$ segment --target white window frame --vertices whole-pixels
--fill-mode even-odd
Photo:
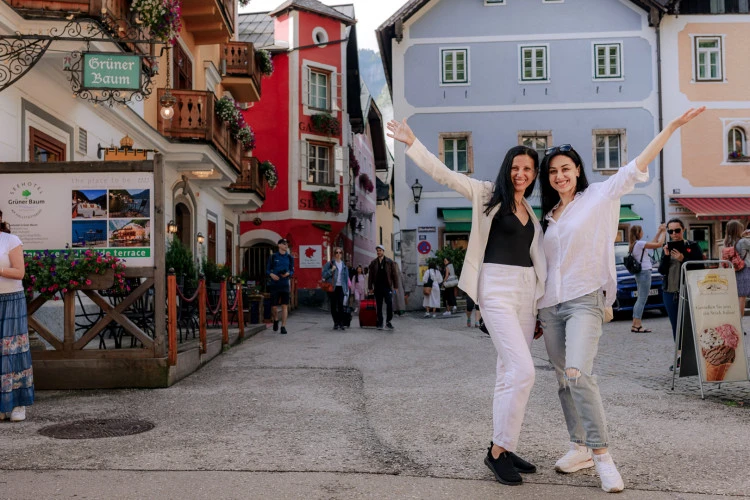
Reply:
[[[341,74],[335,66],[322,64],[308,60],[302,60],[302,69],[300,81],[301,85],[300,94],[303,105],[303,115],[309,116],[323,112],[328,112],[335,116],[336,112],[341,111],[341,91],[340,84]],[[324,110],[311,107],[309,101],[310,84],[309,77],[310,71],[316,71],[322,73],[329,73],[328,83],[329,97],[329,110]]]
[[[594,129],[592,132],[592,169],[595,171],[610,171],[615,172],[628,163],[627,152],[627,138],[626,129]],[[609,164],[609,142],[605,139],[605,166],[598,165],[597,160],[597,136],[619,136],[619,147],[620,165],[612,168]]]
[[[471,81],[470,72],[470,51],[469,47],[439,47],[439,82],[440,86],[469,86]],[[464,52],[464,68],[465,80],[459,81],[445,81],[445,57],[446,53],[454,53],[454,76],[456,72],[455,67],[455,54],[459,52]]]
[[[330,73],[310,68],[308,75],[308,105],[311,109],[319,111],[330,112],[331,110],[331,102],[330,98],[331,92],[331,77]],[[325,96],[321,97],[320,89],[325,89]],[[316,81],[321,79],[324,79],[323,86]],[[318,105],[323,103],[323,106]]]
[[[692,60],[693,72],[693,83],[721,83],[726,82],[724,67],[726,67],[725,60],[725,50],[724,35],[718,35],[703,34],[699,35],[691,35]],[[710,53],[710,49],[703,49],[699,51],[698,44],[701,40],[717,40],[719,44],[718,50],[719,56],[719,78],[699,78],[699,72],[700,66],[699,62],[700,52]]]
[[[549,65],[550,55],[549,44],[535,44],[531,45],[518,45],[519,50],[518,54],[519,60],[518,70],[519,69],[518,79],[520,84],[545,83],[549,83],[550,79],[550,70]],[[543,78],[524,78],[524,51],[530,49],[543,49],[544,53],[544,73]],[[536,59],[536,55],[535,51],[532,55],[532,63],[535,63]],[[536,67],[534,64],[532,70],[535,74]]]
[[[319,141],[304,141],[307,148],[307,163],[305,166],[305,180],[308,185],[330,187],[336,186],[335,171],[335,157],[334,146],[331,144]],[[328,151],[328,159],[327,157],[328,166],[327,170],[328,182],[312,181],[310,179],[311,172],[310,167],[311,151],[314,147],[317,155],[319,149]],[[317,162],[316,161],[315,175],[318,176]]]
[[[317,45],[317,47],[321,48],[325,48],[328,44],[329,38],[328,34],[324,28],[320,27],[315,27],[312,32],[312,37],[313,43]],[[323,41],[319,42],[317,39],[319,35]]]
[[[322,186],[337,189],[342,184],[343,170],[348,169],[348,165],[345,165],[343,159],[349,155],[343,155],[343,150],[338,139],[310,134],[302,134],[298,143],[299,169],[297,172],[297,176],[300,182],[300,191],[318,191]],[[308,182],[309,142],[329,145],[332,151],[332,164],[334,168],[333,178],[334,182],[333,186],[327,185],[312,184]]]
[[[723,157],[722,166],[745,166],[750,165],[750,116],[745,118],[722,118],[723,125],[722,130]],[[729,156],[728,135],[731,130],[736,128],[740,129],[744,134],[743,154],[747,158],[729,160]]]
[[[622,41],[610,41],[606,42],[592,42],[592,79],[598,81],[620,81],[624,80],[624,70],[623,49],[623,45]],[[598,71],[599,67],[598,49],[604,47],[607,51],[607,61],[605,64],[607,72],[609,72],[609,50],[613,47],[617,47],[617,74],[611,75],[600,76]]]
[[[544,138],[547,144],[544,149],[551,148],[553,143],[552,138],[552,130],[519,130],[518,133],[518,145],[523,146],[524,139],[535,139]],[[531,148],[536,150],[539,155],[539,159],[540,163],[544,155],[544,150],[540,152],[534,148]]]
[[[459,132],[439,132],[438,156],[443,163],[447,165],[446,158],[445,141],[453,140],[455,145],[457,148],[457,140],[466,140],[466,170],[464,171],[451,169],[452,171],[468,175],[473,174],[474,168],[472,133],[467,131],[463,131]],[[458,150],[454,148],[454,166],[457,166],[457,158]]]

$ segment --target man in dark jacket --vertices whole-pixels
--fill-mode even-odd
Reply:
[[[393,318],[393,310],[392,295],[398,290],[399,282],[399,273],[396,264],[389,258],[385,257],[383,245],[376,245],[377,258],[372,261],[368,267],[368,287],[370,293],[374,293],[376,301],[377,323],[377,329],[383,329],[383,301],[385,301],[387,313],[386,322],[386,328],[393,330],[394,328],[391,322]]]
[[[277,310],[277,306],[281,306],[282,311],[281,320],[281,334],[287,334],[286,323],[290,298],[290,279],[294,272],[294,259],[288,251],[288,244],[287,240],[282,238],[278,242],[278,251],[272,254],[269,258],[267,263],[266,272],[269,278],[268,289],[270,296],[271,314],[273,322],[273,330],[278,331],[279,323]]]

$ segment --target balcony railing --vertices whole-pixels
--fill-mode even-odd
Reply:
[[[233,191],[252,191],[258,194],[261,199],[265,200],[267,187],[267,182],[261,171],[258,159],[254,157],[243,157],[242,162],[242,167],[240,173],[236,181],[229,186],[229,189]]]
[[[187,142],[192,141],[213,144],[226,160],[234,166],[239,173],[242,167],[242,145],[232,137],[228,125],[221,120],[215,113],[216,98],[213,92],[189,90],[169,90],[176,100],[174,107],[175,114],[171,120],[163,120],[159,114],[157,124],[159,132],[165,137]],[[164,93],[166,89],[157,89],[157,103]]]
[[[257,54],[252,43],[242,42],[230,42],[221,45],[222,70],[223,76],[222,84],[229,90],[238,101],[245,102],[257,102],[261,95],[261,72]]]

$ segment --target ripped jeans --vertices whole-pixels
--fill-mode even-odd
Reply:
[[[599,339],[601,335],[604,315],[604,299],[602,291],[596,291],[569,301],[541,309],[538,314],[544,330],[544,338],[547,351],[556,373],[559,385],[558,393],[570,437],[570,441],[594,449],[608,447],[607,426],[596,377],[592,373],[594,359],[597,353]]]

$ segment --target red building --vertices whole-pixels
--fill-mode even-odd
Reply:
[[[273,75],[264,81],[264,97],[245,112],[245,118],[255,132],[257,144],[253,154],[261,162],[268,160],[276,166],[279,186],[269,191],[262,209],[243,213],[240,219],[240,243],[243,269],[251,279],[265,280],[265,263],[280,238],[287,238],[295,261],[295,273],[301,302],[319,302],[322,298],[318,286],[323,263],[330,259],[333,246],[345,246],[351,235],[348,199],[352,180],[349,168],[349,149],[354,135],[364,132],[360,90],[354,10],[351,6],[328,7],[315,0],[289,0],[270,13],[240,15],[240,39],[270,50],[274,67]]]

